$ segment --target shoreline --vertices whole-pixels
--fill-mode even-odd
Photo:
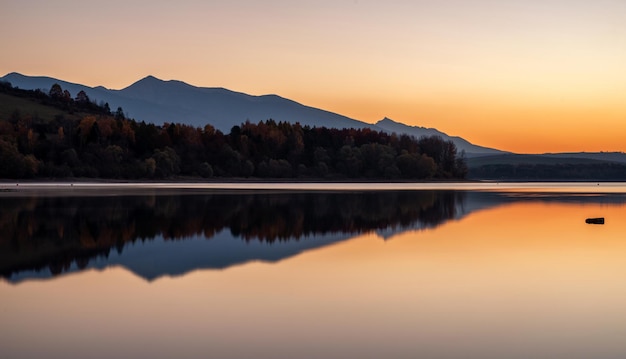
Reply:
[[[84,181],[72,182],[68,181],[56,182],[50,181],[34,182],[11,182],[1,181],[0,186],[0,196],[14,195],[19,193],[28,194],[54,193],[97,194],[108,194],[112,195],[124,193],[129,194],[136,192],[161,192],[179,191],[194,192],[253,191],[407,191],[485,191],[508,192],[563,193],[581,193],[600,194],[605,193],[626,194],[626,182],[502,182],[480,181],[432,182],[406,182],[344,181],[340,182],[322,181],[232,181],[190,182],[186,181],[140,182]]]

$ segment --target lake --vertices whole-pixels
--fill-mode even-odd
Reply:
[[[242,183],[220,184],[5,184],[0,185],[0,357],[5,358],[577,358],[626,358],[626,183],[550,183],[312,184]],[[586,224],[586,218],[604,217],[605,224]]]

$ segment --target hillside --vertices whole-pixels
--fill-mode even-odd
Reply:
[[[569,153],[547,153],[542,156],[554,158],[561,158],[584,159],[592,159],[602,161],[606,161],[620,163],[626,163],[626,153],[622,152],[573,152]]]
[[[110,90],[100,86],[93,88],[48,77],[33,77],[11,72],[0,79],[22,89],[41,89],[46,93],[56,82],[73,95],[83,90],[91,99],[99,104],[109,103],[110,109],[123,108],[125,115],[138,121],[157,124],[176,122],[203,128],[207,123],[226,134],[232,127],[247,121],[254,123],[271,119],[280,122],[299,123],[303,126],[335,128],[339,129],[346,128],[362,129],[366,128],[376,131],[384,130],[389,133],[407,134],[416,137],[436,135],[453,142],[461,152],[463,149],[468,157],[475,155],[501,153],[499,151],[474,145],[459,137],[450,136],[435,129],[420,130],[422,127],[412,127],[388,120],[383,120],[376,124],[371,124],[338,114],[304,105],[276,95],[255,96],[222,88],[196,87],[180,81],[163,81],[152,76],[148,76],[121,90]]]
[[[312,127],[271,120],[256,123],[246,122],[232,127],[230,133],[224,133],[207,124],[202,128],[179,123],[149,124],[126,118],[122,110],[111,111],[107,104],[100,106],[88,101],[82,93],[73,98],[57,84],[47,94],[38,90],[20,90],[4,82],[0,86],[6,117],[0,117],[0,178],[69,178],[74,177],[132,179],[157,179],[178,176],[204,177],[307,178],[341,179],[346,178],[377,179],[460,179],[466,175],[465,162],[458,156],[455,145],[438,137],[411,138],[368,129]],[[38,110],[47,115],[39,117]]]
[[[46,121],[51,121],[56,117],[62,115],[69,115],[64,110],[51,106],[39,103],[30,99],[18,97],[16,96],[4,93],[0,93],[0,119],[8,119],[19,114],[26,114],[32,117],[36,117]]]
[[[168,111],[159,115],[154,113],[146,113],[147,108],[135,107],[139,117],[155,118],[153,121],[172,121],[172,116],[178,114],[177,121],[196,126],[202,126],[207,123],[224,132],[230,131],[231,127],[245,121],[256,122],[272,119],[278,122],[282,121],[293,123],[297,121],[302,125],[335,128],[370,128],[376,130],[374,126],[337,114],[307,106],[275,95],[254,96],[221,88],[207,88],[197,87],[178,81],[163,81],[151,76],[149,76],[116,93],[125,97],[151,104],[169,104]]]
[[[468,158],[468,178],[475,179],[520,180],[583,180],[622,181],[626,180],[626,163],[583,157],[583,155],[588,155],[592,157],[603,158],[600,154],[587,154],[569,157],[565,154],[559,155],[534,155],[505,154],[501,155]]]
[[[496,165],[518,165],[522,164],[543,165],[570,164],[574,165],[585,164],[594,164],[610,162],[598,159],[593,159],[581,157],[554,156],[542,155],[512,154],[503,154],[499,155],[494,155],[469,158],[467,162],[469,168],[475,168],[483,166]]]
[[[386,118],[374,124],[370,124],[316,108],[310,107],[276,95],[254,96],[221,88],[210,88],[196,87],[180,81],[163,81],[150,75],[121,90],[110,90],[101,86],[93,88],[48,77],[34,77],[11,73],[0,79],[23,89],[40,89],[46,94],[55,82],[73,96],[83,90],[95,105],[106,105],[111,109],[121,108],[123,117],[156,125],[162,130],[168,128],[162,124],[176,123],[202,129],[208,124],[225,133],[247,121],[255,125],[271,118],[276,123],[284,122],[293,125],[299,123],[303,127],[337,129],[351,128],[360,130],[365,129],[388,134],[408,135],[418,139],[423,136],[438,136],[445,141],[452,141],[459,153],[464,152],[468,162],[470,177],[476,179],[590,179],[620,180],[626,178],[626,170],[620,166],[626,164],[626,154],[619,152],[605,152],[551,153],[539,155],[517,155],[490,148],[475,145],[460,137],[450,136],[434,128],[411,126]],[[8,119],[16,113],[48,121],[60,116],[66,119],[83,118],[75,109],[62,110],[40,103],[29,103],[22,100],[5,97],[0,98],[0,115]]]
[[[157,124],[176,122],[199,127],[210,124],[217,129],[226,133],[234,126],[246,121],[255,122],[264,121],[269,119],[312,126],[338,128],[367,128],[378,130],[375,126],[337,114],[307,106],[275,95],[254,96],[221,88],[205,88],[193,86],[180,81],[164,81],[151,76],[146,77],[121,90],[110,90],[103,87],[93,88],[48,77],[31,77],[12,72],[0,79],[22,89],[41,89],[47,92],[53,84],[57,83],[72,94],[84,91],[98,103],[108,103],[111,108],[122,107],[128,117],[138,120]]]
[[[434,128],[427,128],[416,126],[409,126],[399,122],[394,121],[388,118],[384,118],[384,119],[376,123],[376,126],[389,132],[402,133],[419,138],[423,136],[439,136],[443,138],[451,140],[456,146],[459,151],[465,151],[467,158],[481,156],[499,154],[505,153],[506,152],[490,148],[475,145],[460,137],[454,136],[450,136]]]

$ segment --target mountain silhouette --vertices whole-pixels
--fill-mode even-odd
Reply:
[[[398,122],[392,120],[388,118],[385,118],[376,123],[376,126],[388,132],[397,133],[404,133],[419,138],[425,136],[438,136],[453,141],[459,151],[464,151],[474,156],[483,155],[489,155],[502,154],[506,152],[490,148],[475,145],[460,137],[454,136],[450,136],[436,129],[417,126],[411,126]]]
[[[113,90],[102,87],[90,87],[49,77],[40,77],[27,76],[17,73],[10,73],[0,79],[22,89],[40,89],[47,93],[55,82],[74,96],[83,90],[93,102],[107,104],[114,111],[120,106],[127,116],[136,120],[159,124],[166,123],[183,123],[201,128],[208,124],[225,133],[229,132],[232,127],[247,121],[255,123],[270,119],[292,123],[299,122],[302,126],[337,128],[369,128],[376,131],[392,132],[414,136],[433,135],[441,136],[445,140],[450,140],[461,150],[465,150],[467,156],[503,153],[497,150],[474,145],[459,137],[450,136],[438,130],[407,126],[400,123],[385,119],[376,124],[371,124],[328,111],[304,105],[295,101],[275,95],[255,96],[222,88],[196,87],[177,80],[164,81],[153,76],[148,76],[121,90]]]

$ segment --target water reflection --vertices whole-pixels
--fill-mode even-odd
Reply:
[[[52,280],[29,280],[16,285],[0,280],[0,349],[6,358],[274,358],[568,358],[626,358],[626,286],[625,200],[621,195],[526,193],[420,193],[400,192],[393,195],[277,193],[234,195],[190,193],[161,196],[99,197],[86,201],[87,208],[65,209],[67,199],[58,197],[27,199],[28,205],[13,205],[13,218],[2,208],[2,221],[30,225],[10,233],[23,233],[22,249],[31,241],[41,254],[58,244],[41,233],[58,233],[57,227],[44,225],[64,211],[75,214],[64,230],[63,239],[72,234],[90,211],[95,215],[121,201],[138,202],[152,224],[155,238],[136,238],[137,224],[119,253],[114,246],[107,254],[88,258],[87,268],[107,268],[103,271],[87,270]],[[316,206],[323,196],[332,214],[342,219],[314,222],[327,215],[305,214],[299,226],[289,222],[281,227],[308,228],[305,223],[313,224],[309,231],[303,229],[282,239],[277,234],[244,236],[245,228],[264,228],[265,222],[244,220],[256,212],[281,208],[290,221]],[[191,235],[175,237],[170,229],[182,227],[180,221],[197,216],[230,218],[230,222],[198,225]],[[300,251],[305,244],[318,249],[280,261],[280,265],[252,262],[256,259],[280,260]],[[170,220],[171,208],[188,206],[196,209]],[[584,222],[588,216],[605,216],[607,224],[592,226]],[[11,275],[11,280],[34,277],[33,271],[21,270]],[[139,277],[155,278],[166,273],[187,275],[147,282]],[[38,210],[39,218],[32,213],[45,202],[57,203],[56,209]],[[389,204],[379,211],[362,207],[381,201]],[[128,223],[99,215],[103,223]],[[406,212],[414,213],[402,224],[399,218]],[[97,245],[106,237],[90,235]],[[336,227],[346,220],[361,224]],[[3,237],[2,252],[12,244]],[[204,235],[204,228],[215,228],[210,237]],[[232,227],[239,228],[238,237],[232,235]],[[189,270],[229,267],[225,270]],[[75,261],[68,270],[79,270]],[[438,222],[425,219],[444,218]]]
[[[37,196],[6,195],[0,198],[0,275],[14,282],[32,278],[48,278],[67,272],[121,265],[149,281],[164,275],[181,275],[197,269],[219,269],[256,260],[275,262],[313,248],[317,248],[348,239],[360,234],[375,231],[383,240],[408,230],[432,228],[477,210],[523,201],[570,203],[626,203],[626,197],[621,195],[514,192],[416,191],[314,192],[205,192],[179,190],[155,192],[103,192],[96,196],[91,192],[54,195],[49,193]]]
[[[177,275],[199,268],[222,268],[252,260],[276,261],[308,249],[331,244],[369,231],[378,231],[384,237],[409,229],[433,227],[464,214],[464,192],[444,191],[420,191],[416,192],[296,192],[232,193],[228,194],[183,192],[160,195],[156,193],[128,195],[104,194],[97,196],[68,196],[0,197],[0,230],[3,235],[0,241],[0,274],[13,281],[33,277],[43,277],[93,267],[101,268],[109,265],[122,264],[149,280],[165,274]],[[146,255],[152,258],[146,262]]]

